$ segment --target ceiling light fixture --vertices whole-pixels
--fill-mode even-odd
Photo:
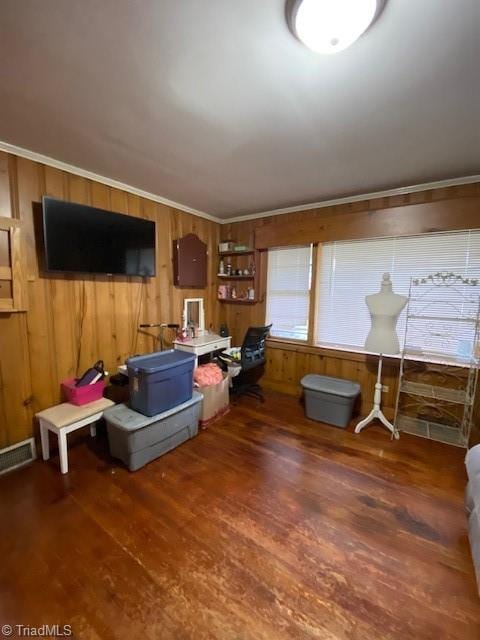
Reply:
[[[290,28],[296,37],[309,48],[318,53],[325,54],[333,54],[345,49],[354,43],[368,28],[380,13],[386,0],[294,0],[287,3],[287,18]]]

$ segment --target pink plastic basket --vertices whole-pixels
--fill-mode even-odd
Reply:
[[[103,397],[103,392],[106,385],[102,379],[94,384],[79,387],[75,386],[76,379],[70,379],[62,382],[61,384],[64,396],[66,401],[75,405],[84,405],[97,400]]]

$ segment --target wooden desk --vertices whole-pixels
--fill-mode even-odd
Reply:
[[[173,344],[174,348],[194,354],[197,357],[196,366],[198,365],[198,357],[210,353],[220,350],[230,348],[231,344],[231,336],[224,337],[214,334],[210,334],[183,341],[179,341],[175,340]],[[125,375],[128,375],[126,364],[118,366],[117,371]]]
[[[222,337],[213,333],[184,341],[174,341],[174,348],[194,354],[197,356],[197,361],[199,356],[225,349],[230,348],[231,344],[231,337]]]

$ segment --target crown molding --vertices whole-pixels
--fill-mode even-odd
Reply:
[[[316,209],[384,197],[396,196],[435,189],[458,186],[480,182],[480,174],[468,176],[424,183],[380,191],[372,192],[350,196],[310,203],[284,208],[243,215],[226,219],[222,218],[219,222],[226,224],[261,218]]]
[[[2,141],[0,141],[0,150],[12,154],[49,166],[62,170],[81,177],[101,183],[110,187],[122,190],[137,196],[149,199],[156,202],[214,222],[221,222],[218,218],[205,212],[197,210],[182,204],[118,181],[52,158],[36,152]]]
[[[377,198],[404,195],[434,189],[465,185],[480,182],[480,174],[424,183],[380,191],[360,194],[266,211],[226,218],[222,218],[187,206],[121,182],[52,158],[28,149],[23,148],[0,140],[0,151],[12,154],[68,172],[127,192],[205,219],[222,225],[297,212],[305,211]]]

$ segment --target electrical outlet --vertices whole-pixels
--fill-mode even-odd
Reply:
[[[389,392],[389,386],[387,385],[382,385],[382,392],[386,393]]]

